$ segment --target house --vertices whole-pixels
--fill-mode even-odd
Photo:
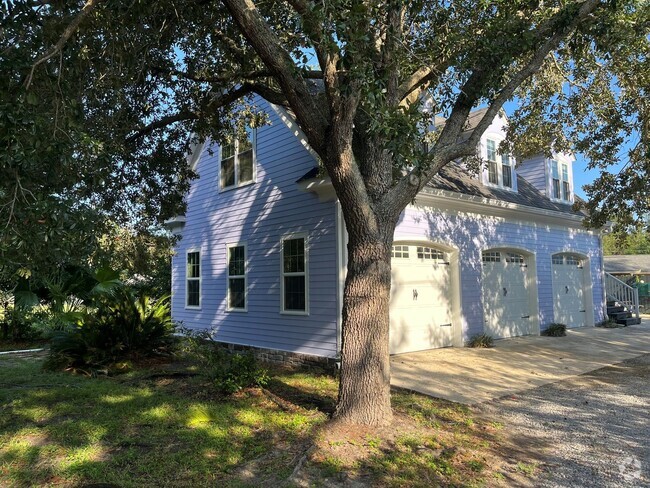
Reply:
[[[480,175],[473,176],[459,163],[448,164],[403,213],[395,231],[392,258],[393,280],[391,303],[390,351],[394,354],[433,348],[463,345],[472,335],[485,333],[497,338],[538,334],[553,322],[562,322],[571,327],[591,326],[605,318],[605,296],[600,232],[582,227],[583,214],[574,210],[573,157],[559,153],[552,158],[540,156],[519,162],[498,152],[506,119],[500,115],[481,138],[479,150],[488,164]],[[199,175],[187,197],[187,214],[168,223],[182,237],[173,260],[173,317],[188,327],[210,330],[219,342],[274,351],[269,358],[310,357],[334,361],[340,349],[341,306],[346,267],[346,228],[330,180],[318,172],[317,159],[291,115],[282,108],[258,100],[269,116],[269,124],[240,136],[238,141],[225,147],[199,145],[189,160]],[[470,122],[469,130],[482,113],[476,112]]]

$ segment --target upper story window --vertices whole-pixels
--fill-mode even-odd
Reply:
[[[488,183],[494,185],[501,186],[505,188],[512,189],[513,187],[513,166],[514,160],[510,155],[506,154],[499,155],[497,151],[497,141],[488,138],[486,142],[488,164],[487,169]]]
[[[551,195],[554,199],[567,201],[571,201],[572,198],[568,164],[564,163],[560,163],[556,160],[550,160],[551,168]]]
[[[247,126],[245,131],[237,135],[232,142],[223,144],[221,148],[220,181],[220,189],[227,189],[248,184],[253,182],[255,178],[255,130]]]

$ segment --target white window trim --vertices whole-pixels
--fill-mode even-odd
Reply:
[[[192,310],[201,310],[203,301],[202,294],[202,278],[203,274],[202,259],[202,252],[200,248],[191,248],[186,250],[184,266],[185,272],[185,309]],[[199,257],[199,278],[188,278],[188,265],[187,267],[188,255],[192,253],[198,253]],[[189,296],[189,292],[188,281],[199,281],[199,306],[188,305]]]
[[[230,191],[239,188],[254,184],[257,182],[257,160],[256,156],[257,152],[256,148],[257,132],[257,128],[251,128],[252,132],[252,161],[253,171],[252,180],[244,183],[240,183],[238,169],[239,165],[238,150],[239,142],[235,134],[233,135],[234,139],[234,168],[235,184],[227,187],[221,187],[221,180],[223,145],[219,145],[219,161],[217,179],[217,186],[220,193]]]
[[[556,157],[547,158],[546,162],[548,178],[547,184],[549,199],[554,202],[566,204],[573,204],[575,201],[575,197],[573,179],[573,171],[572,162],[562,158]],[[553,180],[552,161],[557,161],[558,165],[558,171],[560,186],[560,198],[555,198],[553,191]],[[564,163],[567,167],[567,173],[570,194],[570,198],[566,200],[562,198],[563,192],[563,181],[562,166]]]
[[[516,160],[513,155],[509,155],[511,172],[511,180],[512,186],[510,187],[503,185],[503,167],[502,156],[498,149],[502,141],[504,140],[502,135],[490,134],[486,134],[484,137],[484,143],[481,144],[481,157],[488,162],[482,173],[483,184],[492,188],[498,188],[507,191],[517,192],[517,178],[515,166],[516,166]],[[495,142],[496,156],[496,166],[497,178],[498,184],[491,183],[489,179],[489,173],[488,144],[488,140]]]
[[[280,314],[289,315],[308,316],[310,307],[309,274],[309,245],[308,234],[305,232],[300,232],[296,233],[291,233],[282,236],[280,242]],[[284,240],[303,238],[304,240],[305,269],[304,274],[305,278],[305,311],[285,310],[284,307],[285,299],[284,294],[284,279],[285,275],[284,268]],[[302,275],[303,273],[289,273],[288,276],[295,276]]]
[[[248,302],[249,298],[248,293],[248,264],[247,242],[234,243],[226,244],[226,258],[225,256],[226,264],[226,302],[225,310],[228,312],[239,312],[241,313],[248,312]],[[230,308],[230,295],[229,280],[231,277],[229,274],[229,250],[236,247],[244,247],[244,288],[245,308]],[[234,277],[240,278],[242,275],[235,275]]]

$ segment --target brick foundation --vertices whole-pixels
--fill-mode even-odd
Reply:
[[[298,368],[319,369],[331,374],[336,374],[338,371],[337,359],[296,353],[285,351],[259,348],[251,346],[232,344],[215,341],[215,343],[233,353],[240,352],[251,351],[257,359],[261,362],[279,365],[292,368]]]

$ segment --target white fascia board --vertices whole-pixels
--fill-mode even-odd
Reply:
[[[476,213],[480,213],[507,218],[521,219],[524,215],[537,222],[550,223],[579,228],[583,228],[583,221],[584,217],[546,209],[531,207],[514,203],[452,192],[444,190],[427,189],[416,196],[416,202],[424,205]],[[310,191],[315,193],[323,200],[337,198],[329,177],[315,179],[309,179],[298,184],[303,191]]]
[[[569,214],[562,212],[527,206],[505,201],[457,193],[444,190],[427,189],[416,196],[416,201],[425,205],[431,205],[478,213],[486,213],[490,215],[520,219],[525,215],[538,222],[560,224],[573,227],[583,228],[583,216]]]

